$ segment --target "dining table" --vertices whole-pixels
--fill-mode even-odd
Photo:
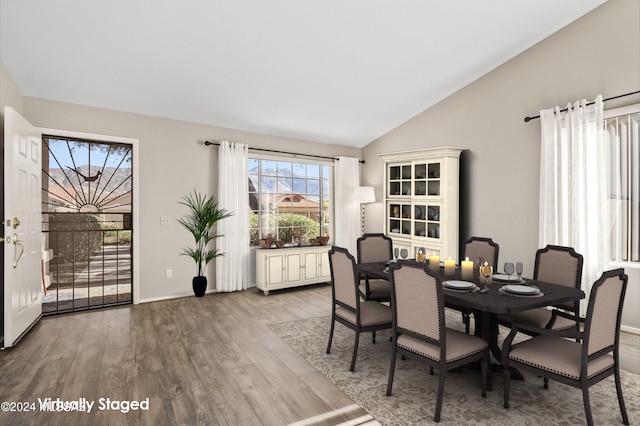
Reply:
[[[488,343],[491,352],[495,359],[500,363],[502,352],[498,344],[499,327],[498,322],[498,314],[509,314],[579,300],[585,298],[585,293],[581,289],[525,278],[521,278],[519,282],[523,285],[532,286],[539,289],[542,295],[538,294],[534,297],[514,294],[501,290],[502,286],[510,283],[491,281],[485,285],[485,278],[480,276],[476,267],[472,279],[462,279],[460,267],[456,267],[453,273],[445,274],[444,266],[440,265],[434,269],[442,281],[469,281],[476,285],[476,289],[463,291],[455,289],[450,289],[443,285],[443,290],[445,306],[452,306],[471,309],[475,314],[480,326],[476,328],[476,333]],[[361,274],[374,278],[390,280],[389,262],[374,262],[370,263],[360,263],[355,266]],[[419,264],[425,267],[430,267],[425,263],[420,263],[413,260],[400,260],[399,262]],[[517,371],[515,379],[522,379]],[[486,286],[488,290],[479,292]]]

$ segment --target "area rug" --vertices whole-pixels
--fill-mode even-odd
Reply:
[[[325,354],[330,324],[329,316],[271,325],[271,329],[320,372],[383,425],[420,425],[433,423],[438,380],[438,371],[430,377],[426,364],[409,359],[397,361],[392,396],[386,396],[391,346],[390,331],[378,331],[375,345],[369,332],[361,336],[355,372],[348,372],[354,340],[354,332],[337,323],[331,353]],[[481,397],[479,371],[464,367],[461,371],[448,372],[446,377],[444,398],[440,425],[567,425],[586,424],[581,390],[551,381],[548,390],[543,389],[541,378],[525,373],[525,381],[511,381],[511,403],[509,409],[503,409],[502,374],[492,375],[493,391],[488,391],[486,399]],[[622,425],[613,376],[591,387],[590,398],[595,425]],[[623,393],[630,422],[637,425],[640,420],[640,376],[622,371]],[[447,324],[460,323],[459,318],[447,313]]]

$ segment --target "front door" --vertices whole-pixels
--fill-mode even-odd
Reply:
[[[4,233],[4,284],[3,347],[13,347],[21,337],[41,317],[42,311],[41,295],[42,287],[41,189],[42,139],[40,132],[11,107],[4,107],[4,215],[3,219]]]
[[[133,270],[132,266],[133,250],[133,144],[71,137],[54,136],[44,134],[43,138],[43,155],[42,180],[43,264],[43,315],[49,315],[132,303]]]

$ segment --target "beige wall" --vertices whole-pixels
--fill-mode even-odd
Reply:
[[[191,278],[196,274],[192,259],[179,255],[181,248],[191,244],[189,236],[175,220],[185,213],[185,208],[177,203],[182,195],[194,189],[217,194],[217,148],[203,146],[203,140],[227,140],[247,143],[251,146],[320,155],[341,155],[359,157],[359,149],[289,139],[128,113],[25,97],[24,102],[24,115],[35,126],[139,139],[139,189],[139,251],[140,300],[146,300],[191,294]],[[169,216],[173,218],[172,226],[160,226],[160,216]],[[208,269],[210,288],[215,279],[213,264]],[[165,279],[166,268],[173,268],[173,279]]]
[[[640,2],[636,0],[610,0],[605,4],[513,59],[363,148],[363,157],[366,161],[363,174],[364,183],[375,186],[378,200],[382,199],[382,165],[378,153],[447,145],[467,148],[470,193],[468,199],[469,235],[488,236],[500,244],[500,261],[525,261],[527,276],[532,273],[535,251],[538,247],[539,150],[540,120],[524,123],[523,117],[538,115],[539,110],[566,104],[582,98],[592,100],[599,94],[609,97],[640,90]],[[628,270],[631,279],[625,312],[625,321],[640,329],[640,281],[637,270]],[[382,225],[382,203],[367,206],[367,231],[379,231]],[[639,102],[640,95],[605,103],[606,108]]]
[[[2,60],[0,60],[0,117],[4,117],[4,106],[10,106],[20,113],[22,113],[23,107],[23,98],[12,76]],[[0,126],[3,126],[4,120],[1,121]]]
[[[639,26],[640,2],[636,0],[610,0],[604,5],[365,147],[362,151],[366,163],[363,169],[363,182],[376,187],[378,201],[382,196],[382,167],[378,153],[446,145],[468,147],[468,169],[470,192],[468,199],[469,235],[491,236],[501,245],[501,260],[523,260],[531,275],[534,253],[538,246],[539,121],[522,122],[525,115],[537,115],[539,110],[583,98],[592,99],[600,93],[606,97],[640,90],[640,31]],[[140,263],[141,299],[151,299],[189,293],[193,267],[189,259],[177,255],[190,242],[186,233],[176,225],[175,218],[184,213],[177,201],[181,195],[194,188],[215,193],[216,148],[203,148],[201,142],[206,139],[245,142],[252,146],[291,150],[313,154],[359,156],[358,149],[300,141],[183,122],[31,98],[23,98],[1,62],[0,105],[11,105],[38,126],[134,138],[140,140]],[[640,280],[637,270],[629,270],[630,282],[623,323],[640,329]],[[382,203],[367,206],[366,231],[379,231],[382,226]],[[607,108],[640,101],[639,96],[605,104]],[[172,216],[174,220],[172,227],[159,227],[160,216]],[[174,268],[174,278],[170,280],[164,278],[165,268]],[[210,267],[210,282],[214,276]]]

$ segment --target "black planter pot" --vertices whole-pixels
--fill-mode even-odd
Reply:
[[[196,297],[201,297],[205,294],[207,286],[207,278],[204,276],[194,276],[192,282],[193,290]]]

